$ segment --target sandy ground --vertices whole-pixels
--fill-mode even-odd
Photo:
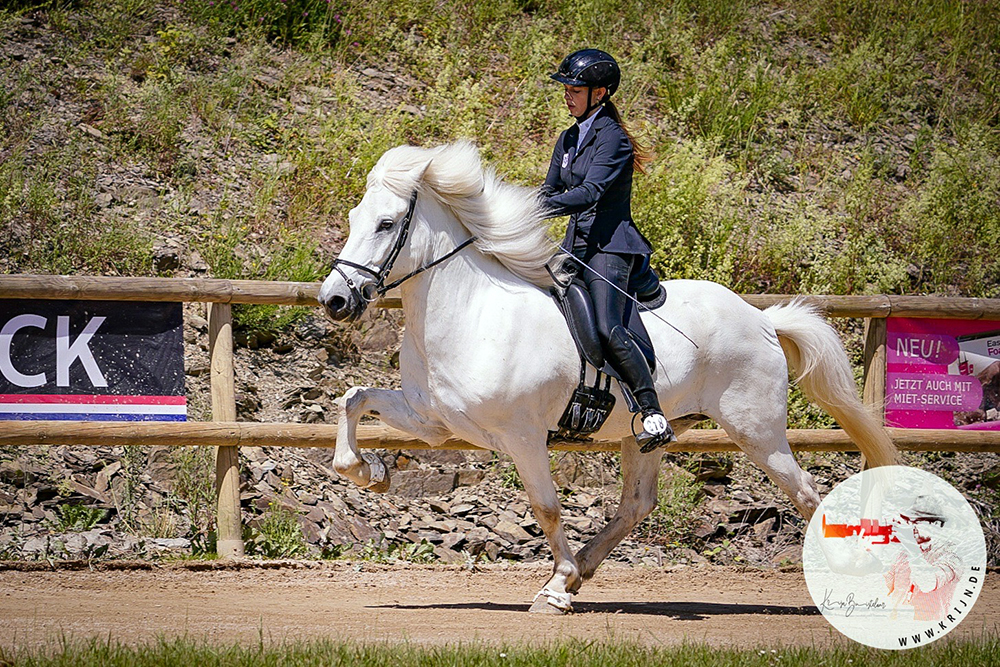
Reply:
[[[574,600],[576,614],[561,617],[526,613],[532,597],[547,576],[544,566],[488,566],[471,573],[458,567],[382,565],[335,562],[231,567],[175,565],[141,569],[29,571],[0,569],[0,647],[51,645],[58,637],[87,638],[96,636],[131,643],[181,635],[216,642],[282,641],[314,638],[407,641],[430,644],[476,640],[538,643],[562,639],[629,639],[652,645],[694,641],[720,646],[822,645],[848,641],[830,627],[810,600],[801,571],[762,571],[704,566],[675,569],[604,567]],[[1000,577],[992,571],[973,611],[950,636],[980,637],[1000,635]]]

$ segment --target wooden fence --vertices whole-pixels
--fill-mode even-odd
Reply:
[[[231,303],[318,306],[319,284],[208,279],[138,278],[0,275],[0,298],[183,302],[208,303],[210,374],[213,422],[70,422],[56,421],[0,422],[0,445],[44,445],[67,444],[88,446],[148,445],[216,447],[218,552],[220,557],[243,556],[239,487],[238,447],[248,446],[334,447],[337,433],[337,425],[236,422]],[[1000,299],[893,296],[836,296],[744,295],[746,302],[761,308],[799,298],[820,308],[827,316],[864,318],[866,327],[863,400],[880,410],[885,398],[886,320],[889,316],[967,319],[1000,319]],[[888,429],[891,438],[902,451],[1000,452],[1000,432],[980,431]],[[788,440],[795,451],[858,451],[843,431],[830,429],[788,430]],[[412,436],[384,426],[361,426],[357,432],[361,448],[421,449],[429,446]],[[685,452],[738,451],[722,430],[695,430],[686,432],[667,451]],[[618,451],[619,441],[595,441],[584,443],[555,443],[552,449],[568,451]],[[449,449],[475,449],[473,445],[454,439],[443,446]],[[399,299],[388,298],[375,304],[380,307],[399,308]]]

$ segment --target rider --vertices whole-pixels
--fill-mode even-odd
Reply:
[[[564,84],[566,105],[577,122],[559,136],[541,192],[547,217],[570,216],[563,248],[592,269],[581,268],[578,276],[585,284],[594,303],[599,335],[611,365],[629,386],[642,412],[643,430],[636,442],[645,450],[677,440],[661,409],[646,360],[623,324],[629,303],[621,291],[628,291],[631,276],[640,294],[660,288],[648,264],[652,248],[648,240],[640,233],[631,217],[631,189],[634,169],[644,171],[642,165],[646,158],[636,147],[610,97],[618,87],[621,76],[619,65],[608,53],[595,49],[583,49],[568,55],[551,78]]]

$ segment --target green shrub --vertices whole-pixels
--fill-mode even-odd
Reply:
[[[639,534],[660,544],[686,546],[692,539],[696,527],[692,519],[696,516],[704,498],[703,491],[703,483],[697,481],[692,474],[682,470],[666,469],[661,472],[659,479],[657,504],[650,516],[638,528]]]
[[[269,559],[288,558],[300,558],[308,554],[308,547],[296,512],[286,508],[275,502],[271,502],[261,516],[244,529],[245,552],[249,556],[258,556]]]
[[[1000,259],[996,251],[1000,243],[1000,135],[995,128],[973,125],[960,132],[956,143],[943,141],[936,143],[927,175],[913,195],[903,205],[900,218],[907,232],[913,260],[920,272],[920,286],[925,289],[941,290],[952,284],[964,295],[994,298],[1000,296]]]
[[[108,511],[97,507],[75,504],[61,504],[56,507],[58,519],[51,527],[54,532],[64,532],[77,531],[82,532],[90,530],[107,517]]]

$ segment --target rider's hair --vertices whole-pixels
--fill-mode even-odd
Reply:
[[[603,103],[610,115],[619,125],[625,133],[631,143],[633,151],[633,166],[636,171],[643,174],[647,173],[645,165],[650,162],[652,158],[649,147],[637,142],[636,138],[623,121],[619,112],[613,101],[609,98]]]

